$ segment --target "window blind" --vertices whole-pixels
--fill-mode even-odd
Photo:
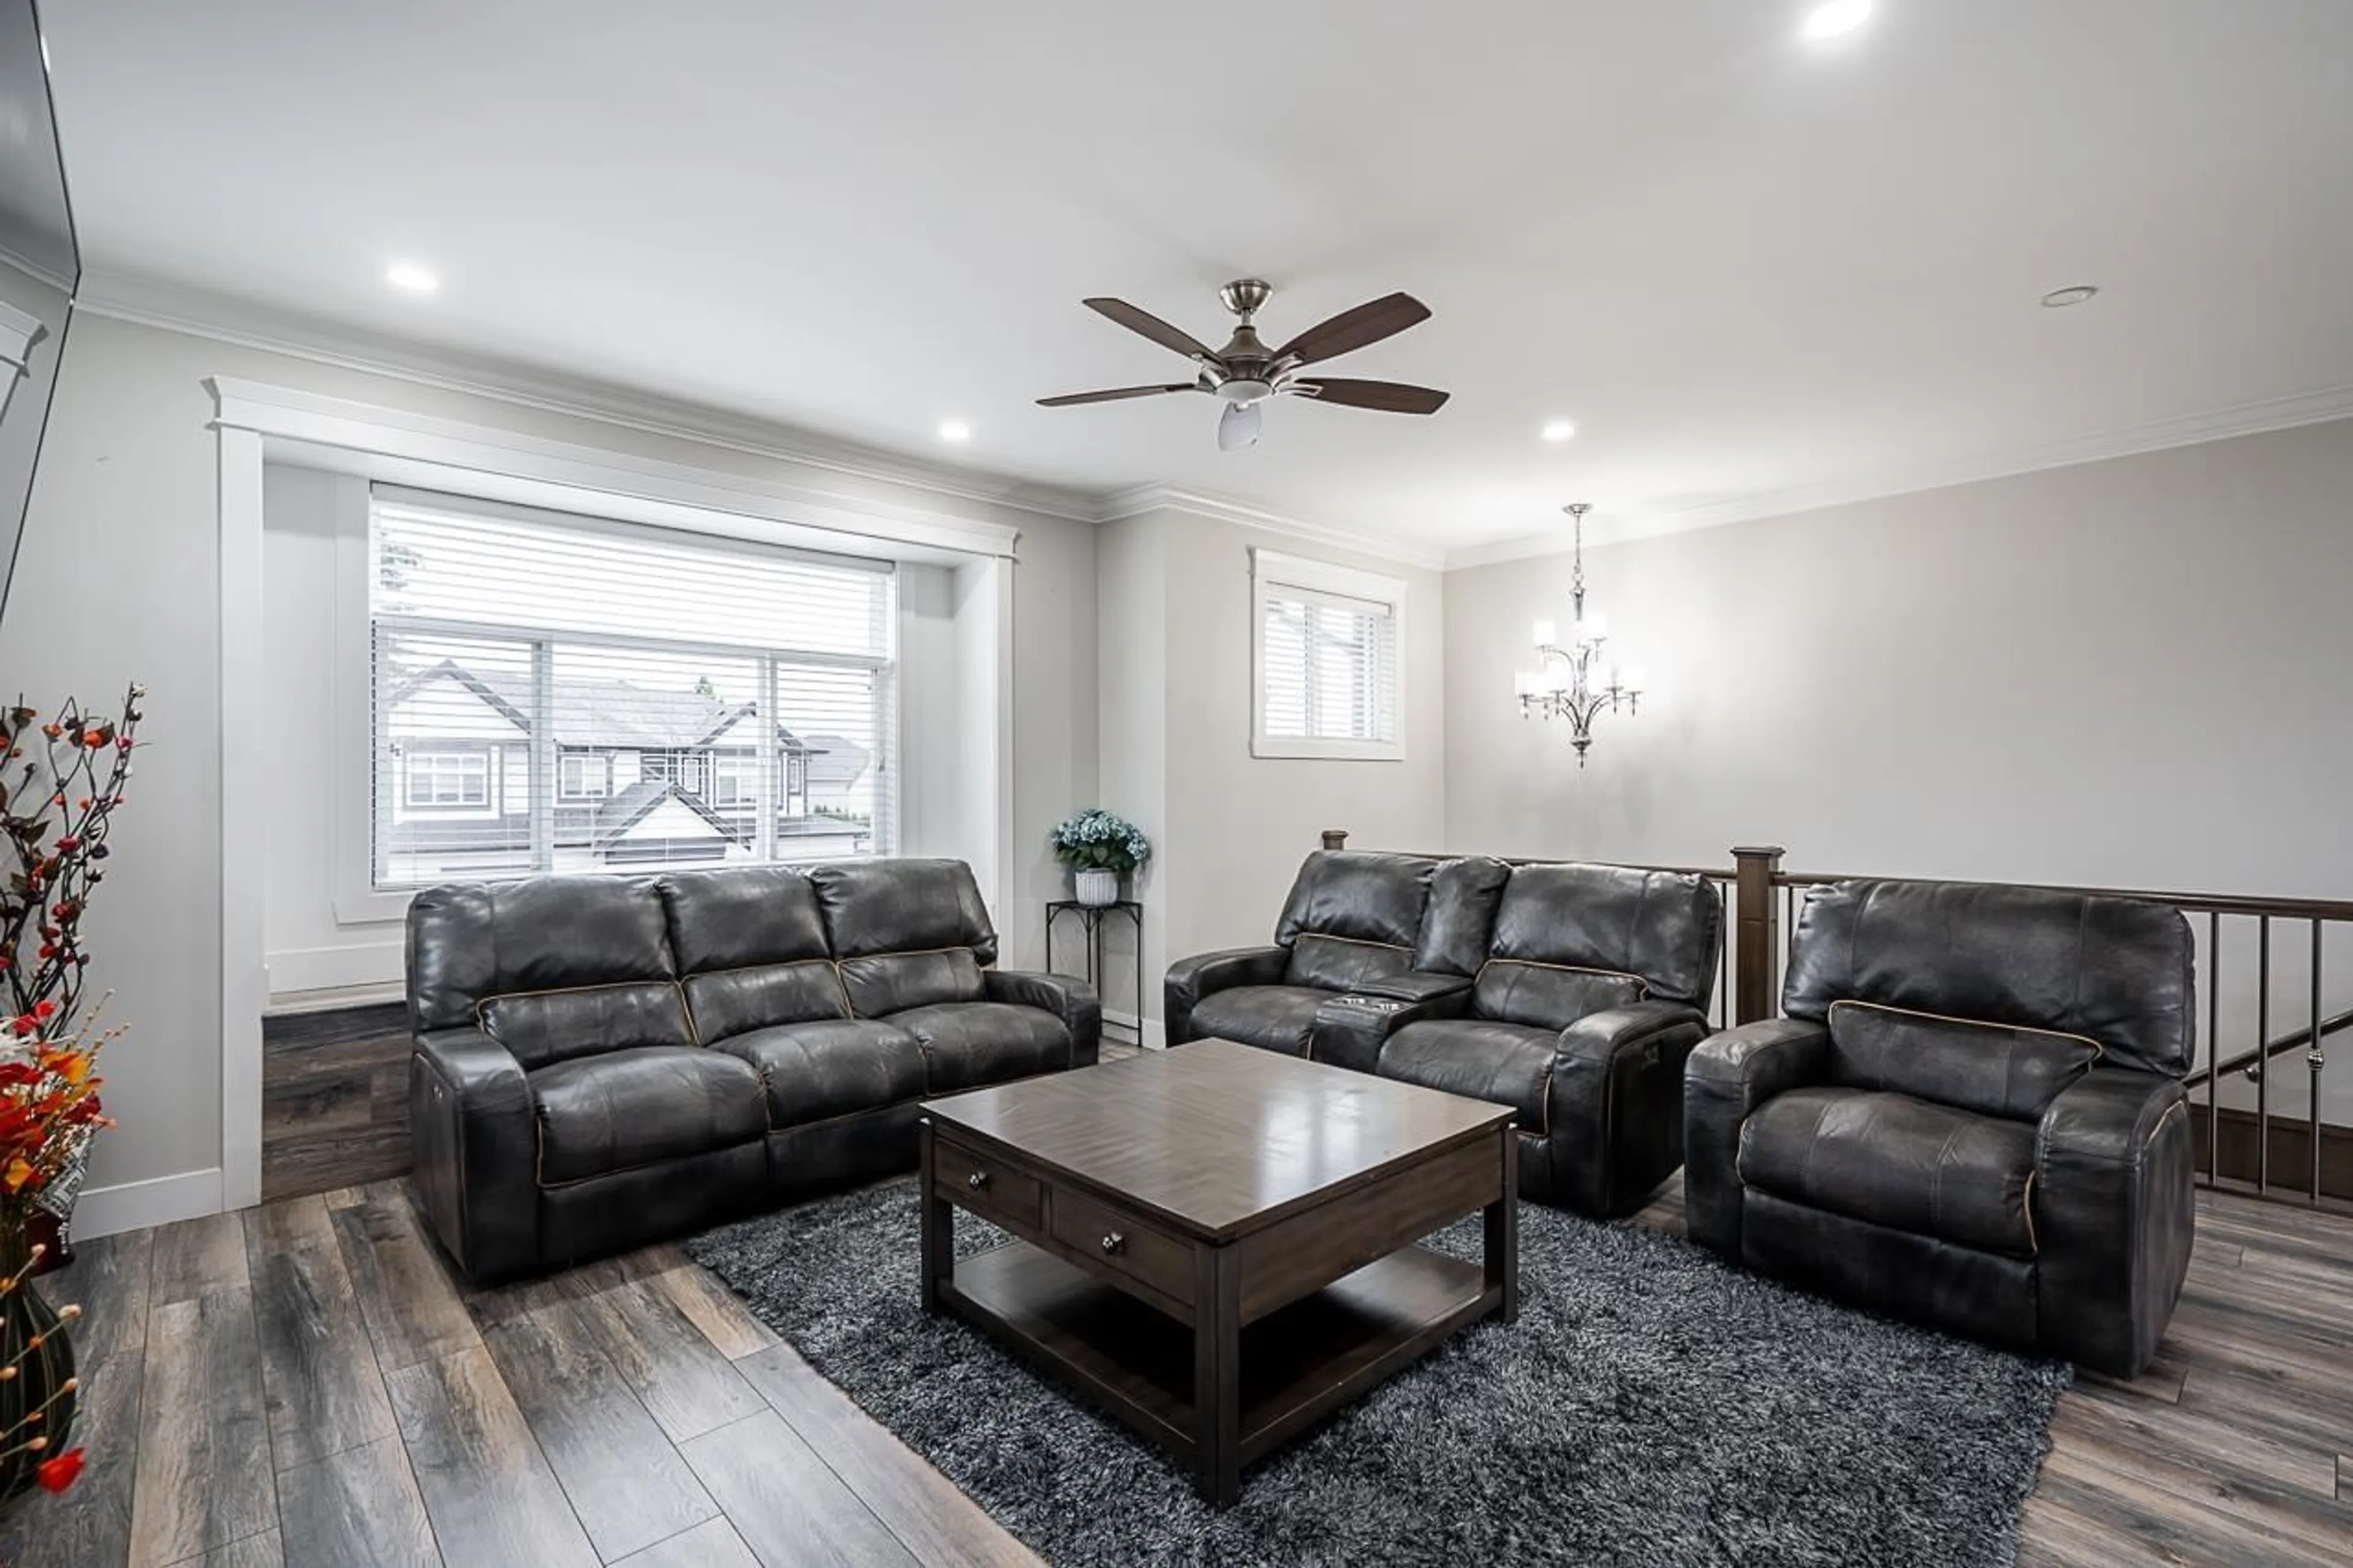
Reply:
[[[613,871],[889,853],[897,835],[895,591],[889,563],[793,552],[742,542],[380,489],[372,497],[367,578],[373,661],[372,856],[375,886],[390,889],[554,871]]]
[[[1397,618],[1390,605],[1274,583],[1261,594],[1262,626],[1263,729],[1266,735],[1298,739],[1388,742],[1396,740]]]

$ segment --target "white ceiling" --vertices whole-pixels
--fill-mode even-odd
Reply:
[[[842,3],[410,0],[360,7],[306,0],[116,0],[49,8],[59,120],[88,266],[229,295],[308,318],[601,381],[1029,480],[1102,490],[1167,483],[1372,535],[1453,550],[1546,529],[1571,498],[1624,521],[1989,464],[2273,401],[2353,387],[2353,5],[2337,0],[1882,0],[1865,27],[1826,47],[1799,37],[1810,0],[1286,1],[1240,8],[1020,0]],[[1043,411],[1038,395],[1183,377],[1184,362],[1080,308],[1082,295],[1120,295],[1216,343],[1219,282],[1248,273],[1279,286],[1262,323],[1272,341],[1369,296],[1404,288],[1430,304],[1435,320],[1329,368],[1451,388],[1454,401],[1429,420],[1279,402],[1258,450],[1219,454],[1205,397]],[[429,300],[395,294],[381,280],[394,257],[429,262],[445,282]],[[2077,310],[2041,310],[2040,295],[2081,281],[2104,291]],[[953,454],[934,433],[951,416],[976,433]],[[1579,426],[1564,447],[1535,438],[1554,416]]]

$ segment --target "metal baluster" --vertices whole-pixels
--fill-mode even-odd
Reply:
[[[2310,1159],[2309,1196],[2316,1207],[2321,1196],[2322,1156],[2321,1112],[2321,1073],[2326,1062],[2321,1036],[2323,973],[2323,923],[2317,917],[2311,921],[2311,950],[2310,1035],[2307,1039],[2307,1063],[2309,1070],[2308,1129]]]
[[[2271,915],[2259,916],[2257,1057],[2252,1069],[2257,1074],[2258,1103],[2256,1184],[2259,1194],[2268,1194],[2268,1058],[2261,1053],[2269,1045]]]
[[[2211,1187],[2220,1187],[2218,1091],[2221,1064],[2220,1058],[2219,1009],[2221,955],[2219,911],[2210,911],[2208,933],[2208,1008],[2207,1033],[2209,1062],[2207,1074],[2208,1145],[2207,1184]]]

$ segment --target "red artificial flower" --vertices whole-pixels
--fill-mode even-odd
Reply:
[[[52,999],[44,999],[37,1003],[32,1011],[36,1018],[45,1020],[54,1016],[58,1009],[58,1005]]]
[[[132,749],[133,743],[132,737],[126,734],[119,737],[116,742],[119,750],[127,752]]]
[[[70,1488],[79,1478],[84,1467],[85,1454],[82,1448],[75,1447],[40,1463],[35,1470],[39,1485],[52,1493],[62,1492]]]
[[[57,842],[56,847],[61,852],[71,852],[79,847],[81,841],[77,836],[69,834],[60,837]]]
[[[103,731],[93,728],[86,732],[83,737],[83,743],[93,748],[103,745],[108,738]]]

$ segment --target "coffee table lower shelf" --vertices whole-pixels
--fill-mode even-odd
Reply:
[[[1483,1265],[1410,1245],[1240,1329],[1239,1462],[1251,1462],[1437,1346],[1461,1326],[1501,1309],[1504,1289],[1489,1283]],[[940,1303],[1116,1415],[1192,1467],[1200,1462],[1194,1330],[1034,1245],[1017,1240],[956,1261],[952,1278],[941,1282]]]

